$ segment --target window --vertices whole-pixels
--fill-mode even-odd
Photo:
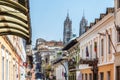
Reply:
[[[8,60],[6,60],[6,80],[8,80],[8,74],[9,76],[8,71]]]
[[[85,80],[87,80],[87,74],[85,74]]]
[[[2,57],[2,80],[4,80],[4,54],[5,54],[4,50],[4,46],[0,47],[3,49],[1,49]]]
[[[74,80],[76,80],[76,73],[74,73]]]
[[[2,80],[4,80],[4,57],[2,57]]]
[[[107,80],[110,80],[110,71],[108,71],[107,74]]]
[[[88,45],[87,47],[86,45],[86,58],[89,57]]]
[[[104,80],[104,73],[102,71],[100,74],[100,80]]]
[[[70,39],[71,38],[67,38],[67,43]]]
[[[117,0],[117,8],[120,8],[120,0]]]
[[[90,46],[90,57],[92,60],[92,43]]]
[[[95,57],[97,57],[97,42],[95,40],[94,45]]]
[[[89,76],[89,80],[92,80],[92,73],[90,73]]]
[[[110,42],[111,37],[112,36],[108,35],[108,53],[110,54],[111,47],[111,43]]]
[[[82,48],[82,54],[81,53],[83,59],[84,56],[83,55],[84,54],[84,50]]]
[[[48,58],[45,58],[45,62],[48,63]]]
[[[120,42],[120,30],[117,31],[118,37],[118,42]]]
[[[73,74],[73,80],[75,80],[75,76],[73,72],[72,76]]]
[[[84,74],[82,74],[82,80],[84,80]]]
[[[6,52],[6,80],[10,79],[9,78],[9,67],[8,56],[9,54],[7,50]]]
[[[15,65],[13,65],[13,80],[16,80],[16,74]]]
[[[116,69],[116,77],[117,79],[115,80],[120,80],[120,66],[117,66]]]
[[[70,31],[66,31],[66,34],[69,35],[70,35]]]
[[[104,54],[104,41],[105,40],[101,39],[101,56],[105,55]]]

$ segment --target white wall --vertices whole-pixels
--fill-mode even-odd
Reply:
[[[80,57],[82,57],[84,59],[90,59],[90,57],[91,56],[87,57],[86,56],[86,46],[88,46],[88,50],[90,56],[90,47],[91,43],[92,45],[92,58],[95,58],[96,54],[94,50],[94,42],[97,42],[97,55],[99,59],[99,63],[101,64],[105,64],[109,62],[114,62],[114,61],[113,57],[114,59],[113,52],[114,54],[114,50],[112,47],[112,51],[111,54],[112,52],[112,57],[111,61],[108,61],[108,55],[109,57],[108,48],[108,36],[106,32],[106,29],[110,35],[111,34],[112,34],[112,38],[111,38],[113,43],[117,43],[115,42],[114,42],[116,38],[117,37],[113,37],[117,34],[115,32],[114,19],[113,14],[109,14],[106,16],[100,21],[95,25],[90,28],[87,32],[78,38],[78,40],[80,43]],[[104,39],[104,55],[102,58],[101,53],[101,39]],[[88,67],[88,65],[82,65],[78,68],[83,69]],[[101,33],[105,34],[104,36],[97,33]],[[109,31],[111,30],[112,32]]]

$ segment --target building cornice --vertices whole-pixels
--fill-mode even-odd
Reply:
[[[78,43],[77,38],[72,40],[70,42],[64,46],[62,50],[65,51],[63,50],[68,50],[76,44]]]
[[[18,59],[19,60],[21,61],[21,59],[22,61],[21,56],[18,55],[16,49],[11,42],[7,36],[3,36],[3,38],[9,46],[14,53],[14,54]]]
[[[102,29],[100,28],[105,26],[102,26],[111,21],[114,21],[114,14],[112,13],[108,13],[110,14],[107,14],[104,18],[94,25],[86,32],[77,39],[77,41],[80,41],[85,38],[89,36],[94,33],[100,29]]]

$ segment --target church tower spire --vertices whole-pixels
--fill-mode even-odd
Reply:
[[[69,13],[67,11],[67,16],[64,22],[64,26],[63,35],[63,44],[67,44],[68,42],[72,37],[72,22],[69,17]]]
[[[69,17],[69,10],[67,10],[67,17]]]
[[[84,13],[84,9],[83,12],[83,17],[85,17]]]
[[[82,18],[80,22],[79,35],[80,37],[84,32],[85,34],[86,26],[87,28],[87,23],[88,23],[86,19],[85,18],[84,11],[83,9],[83,14]]]

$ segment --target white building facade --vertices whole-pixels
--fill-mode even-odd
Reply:
[[[110,80],[115,80],[115,75],[114,64],[115,56],[114,58],[114,53],[116,53],[117,34],[116,28],[114,22],[115,18],[114,20],[114,12],[113,8],[108,8],[105,14],[100,14],[100,18],[95,20],[94,24],[91,24],[91,26],[89,30],[78,38],[78,40],[80,43],[80,55],[81,59],[88,60],[92,60],[96,58],[97,55],[98,61],[98,79],[101,80],[107,80],[112,79]],[[91,68],[92,67],[87,65],[89,64],[80,64],[79,68],[82,75],[82,80],[93,80]]]

